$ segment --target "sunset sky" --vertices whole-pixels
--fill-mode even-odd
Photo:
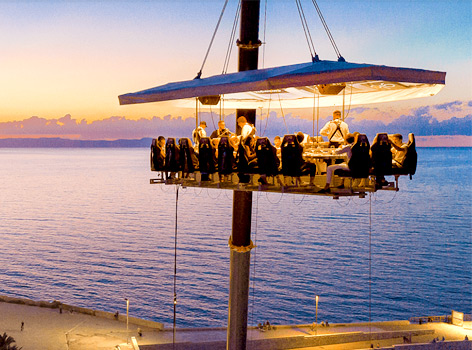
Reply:
[[[74,119],[90,122],[116,116],[132,119],[172,116],[193,117],[194,110],[175,109],[171,103],[159,103],[125,106],[119,106],[117,95],[145,89],[170,82],[192,79],[199,70],[225,0],[180,1],[171,0],[137,1],[52,1],[48,0],[28,1],[4,1],[0,2],[0,40],[2,47],[0,58],[0,123],[25,120],[34,116],[47,119],[59,119],[68,114]],[[392,120],[415,109],[455,102],[454,108],[433,109],[430,114],[439,121],[471,115],[472,85],[472,2],[468,0],[377,0],[373,1],[339,0],[318,0],[319,5],[342,54],[347,61],[429,69],[447,72],[445,88],[436,96],[430,98],[379,105],[352,116],[356,118]],[[307,62],[311,59],[294,0],[268,0],[265,45],[260,50],[260,68]],[[231,0],[228,5],[213,47],[203,71],[203,77],[221,73],[237,3]],[[317,16],[311,0],[304,0],[303,4],[316,50],[321,59],[335,60],[336,56]],[[260,39],[264,40],[264,1],[261,1],[261,18]],[[237,50],[234,48],[229,72],[236,71]]]

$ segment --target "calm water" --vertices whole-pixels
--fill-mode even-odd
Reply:
[[[420,148],[418,170],[412,181],[405,177],[400,180],[400,192],[382,192],[363,199],[358,198],[334,200],[325,197],[254,193],[252,237],[258,247],[252,251],[251,281],[249,324],[267,320],[277,324],[314,322],[316,294],[320,296],[318,319],[333,322],[367,321],[369,317],[369,254],[372,258],[371,320],[406,319],[413,316],[449,314],[451,309],[472,313],[472,195],[471,191],[472,149]],[[0,237],[2,241],[0,260],[0,294],[41,300],[59,300],[66,303],[114,312],[125,313],[125,297],[130,298],[130,315],[172,324],[173,311],[173,269],[176,196],[174,186],[149,185],[149,149],[0,149]],[[182,327],[225,326],[227,321],[229,254],[227,243],[231,229],[232,191],[187,188],[179,191],[177,221],[178,225],[177,326]],[[369,250],[369,231],[372,245]]]

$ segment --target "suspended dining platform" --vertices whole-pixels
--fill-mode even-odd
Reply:
[[[366,193],[381,190],[399,191],[398,178],[402,175],[409,175],[410,179],[416,173],[417,157],[414,135],[410,133],[402,168],[392,167],[392,155],[387,134],[381,133],[376,136],[371,147],[366,135],[357,134],[351,147],[352,157],[347,161],[345,153],[340,153],[335,148],[327,148],[311,145],[304,147],[300,145],[296,135],[284,135],[279,156],[267,137],[256,138],[255,155],[250,163],[241,144],[237,152],[231,147],[228,137],[222,137],[219,141],[218,147],[214,147],[211,139],[207,137],[200,139],[199,154],[197,158],[189,138],[181,138],[177,144],[175,138],[168,138],[166,142],[166,159],[158,159],[161,154],[157,138],[153,142],[151,149],[151,170],[157,171],[157,177],[150,180],[151,184],[179,185],[187,187],[285,193],[295,194],[332,196],[336,199],[340,197],[351,196],[365,197]],[[348,169],[334,169],[330,190],[326,192],[322,190],[326,183],[328,164],[334,164],[337,160],[347,163]],[[387,182],[384,176],[394,176],[395,182]]]
[[[223,100],[225,108],[257,108],[269,105],[272,99],[277,99],[287,108],[302,108],[313,107],[315,102],[318,107],[328,106],[361,105],[373,103],[404,100],[435,95],[444,87],[446,73],[419,69],[334,61],[319,61],[272,68],[259,69],[171,83],[132,93],[119,95],[120,105],[176,100],[176,105],[182,107],[195,107],[195,97],[202,104],[216,104]],[[224,177],[219,169],[202,170],[202,162],[191,171],[169,167],[156,179],[152,179],[151,183],[177,184],[188,187],[213,188],[250,191],[259,191],[308,194],[312,195],[355,196],[364,196],[368,192],[374,192],[378,190],[398,190],[398,175],[413,175],[416,170],[416,151],[410,152],[411,164],[401,171],[391,169],[391,158],[386,157],[381,161],[382,165],[375,164],[385,154],[390,154],[390,146],[384,143],[378,156],[369,156],[374,166],[364,166],[364,175],[360,176],[355,168],[350,166],[350,173],[340,175],[349,179],[349,187],[342,189],[332,188],[329,194],[319,192],[320,187],[324,187],[325,176],[319,173],[311,179],[312,186],[301,184],[310,181],[305,177],[285,171],[283,159],[280,173],[240,170],[223,173]],[[395,175],[395,183],[390,183],[386,186],[380,186],[378,180],[386,175]],[[371,151],[367,140],[367,147],[363,149],[361,158]],[[260,175],[269,175],[263,184],[259,184]],[[415,149],[414,138],[409,140],[410,148]],[[240,181],[237,174],[244,175],[244,181]],[[385,164],[388,169],[381,171]],[[165,175],[173,173],[172,177]]]

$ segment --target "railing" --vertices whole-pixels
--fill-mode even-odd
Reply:
[[[411,317],[409,320],[410,323],[414,323],[421,324],[431,322],[436,322],[452,323],[452,315],[444,315],[440,316],[429,316],[415,317]],[[464,321],[472,321],[472,314],[464,314]]]

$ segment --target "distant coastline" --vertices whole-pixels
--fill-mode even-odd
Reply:
[[[152,138],[147,137],[138,139],[97,140],[88,140],[72,139],[56,137],[42,137],[38,138],[0,138],[0,148],[146,148],[151,146]],[[458,135],[454,136],[441,136],[416,136],[417,147],[472,147],[472,136],[462,136]]]
[[[61,138],[57,137],[58,138],[10,138],[0,139],[0,148],[135,148],[150,147],[153,138],[129,139],[107,140],[82,140]]]

